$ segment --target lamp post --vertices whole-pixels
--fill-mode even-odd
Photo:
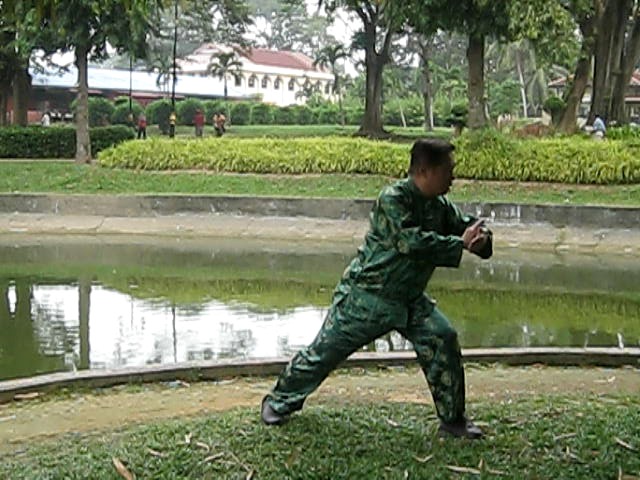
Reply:
[[[175,89],[177,81],[177,66],[176,62],[177,52],[177,36],[178,28],[177,24],[178,20],[178,0],[175,0],[174,7],[174,31],[173,54],[173,73],[172,92],[172,96],[171,98],[173,111],[175,111]]]

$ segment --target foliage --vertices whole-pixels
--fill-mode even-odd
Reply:
[[[253,106],[251,113],[251,124],[255,125],[259,125],[272,124],[274,120],[274,107],[268,104],[262,103],[258,103]]]
[[[612,127],[607,129],[606,135],[608,139],[615,140],[623,140],[640,141],[640,127],[636,126],[626,125],[622,127]]]
[[[565,101],[561,98],[555,95],[551,95],[544,101],[543,106],[543,110],[551,115],[553,124],[554,123],[555,125],[558,121],[561,114],[565,108]]]
[[[204,113],[204,105],[202,101],[197,99],[192,98],[188,98],[181,101],[176,104],[177,115],[177,119],[180,124],[187,125],[194,125],[194,118],[197,110],[202,110]]]
[[[139,116],[144,111],[142,107],[138,102],[134,101],[131,106],[131,110],[130,111],[128,100],[127,103],[122,103],[116,107],[112,115],[111,119],[111,123],[115,125],[127,125],[132,126],[130,121],[133,121],[133,125],[135,125]]]
[[[231,123],[235,125],[246,125],[250,124],[251,120],[252,103],[248,102],[238,102],[231,105]]]
[[[120,145],[101,154],[100,161],[103,166],[152,170],[181,169],[205,169],[218,172],[299,174],[306,173],[363,173],[402,177],[406,171],[410,146],[381,142],[371,142],[360,139],[329,137],[322,139],[209,139],[196,143],[186,140],[172,142],[156,139],[146,142],[132,142]],[[596,142],[581,138],[561,138],[545,140],[517,140],[487,129],[476,134],[463,136],[456,142],[457,162],[456,173],[457,177],[491,180],[543,181],[552,182],[609,184],[618,183],[632,183],[640,181],[640,143]]]
[[[172,105],[170,101],[165,99],[161,99],[149,103],[146,107],[145,112],[147,119],[149,125],[157,124],[163,134],[167,134],[169,130],[169,117],[172,111]]]
[[[297,122],[297,118],[295,110],[292,106],[285,106],[276,109],[274,113],[274,122],[279,125],[295,125]]]
[[[48,127],[32,126],[30,127],[14,127],[0,128],[0,158],[72,158],[75,153],[75,130],[68,127]],[[91,148],[98,152],[129,139],[133,139],[134,135],[130,128],[120,126],[98,127],[90,129],[91,137]]]
[[[214,114],[219,113],[224,113],[226,116],[228,113],[229,103],[222,100],[208,100],[203,103],[205,116],[208,121],[212,121]]]
[[[115,110],[114,104],[109,100],[103,97],[89,97],[88,101],[89,103],[89,124],[91,127],[106,126],[110,124]],[[70,106],[72,112],[75,113],[77,105],[77,99],[74,99]]]

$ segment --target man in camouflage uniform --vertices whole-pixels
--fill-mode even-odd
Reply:
[[[465,417],[465,392],[464,373],[457,334],[445,316],[424,293],[427,283],[436,267],[458,267],[464,248],[485,259],[492,255],[492,234],[473,217],[463,215],[445,196],[453,181],[453,146],[448,142],[437,140],[418,140],[412,148],[409,177],[383,189],[372,210],[369,230],[356,257],[346,269],[334,292],[332,303],[321,330],[311,345],[297,353],[281,374],[274,388],[262,401],[262,420],[270,426],[284,423],[291,413],[301,409],[305,400],[338,365],[352,353],[392,330],[398,331],[412,343],[431,391],[439,418],[441,432],[469,438],[480,438],[482,431]]]

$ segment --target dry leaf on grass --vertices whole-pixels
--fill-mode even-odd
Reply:
[[[147,452],[153,456],[163,458],[167,457],[168,455],[164,453],[154,450],[150,448],[147,448]]]
[[[422,463],[426,463],[432,459],[433,457],[433,455],[428,455],[427,457],[421,458],[417,456],[414,456],[414,458],[417,462]]]
[[[637,451],[637,449],[628,443],[624,441],[617,437],[614,438],[615,443],[616,443],[624,448],[629,450],[632,451]]]
[[[223,457],[224,455],[224,453],[218,453],[207,457],[200,462],[201,463],[207,463],[218,459]]]
[[[447,465],[446,468],[456,473],[466,473],[475,475],[479,475],[481,474],[480,470],[474,468],[468,467],[464,467],[449,465]]]
[[[116,469],[116,470],[121,477],[127,480],[133,480],[135,479],[134,475],[130,472],[118,458],[114,457],[112,457],[112,461]]]
[[[205,450],[208,452],[211,450],[210,446],[202,442],[198,441],[194,443],[196,446]]]
[[[251,470],[247,475],[245,480],[252,480],[254,476],[254,470]]]
[[[19,401],[30,400],[38,398],[41,394],[38,392],[32,392],[30,393],[18,394],[14,395],[14,400]]]

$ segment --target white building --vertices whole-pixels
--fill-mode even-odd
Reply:
[[[328,99],[332,99],[333,74],[313,64],[313,60],[302,53],[253,48],[245,51],[236,51],[236,58],[242,65],[235,74],[228,74],[227,82],[228,96],[234,98],[252,97],[260,99],[264,102],[282,106],[305,103],[306,98],[299,93],[306,88],[313,88]],[[194,75],[210,78],[212,91],[224,93],[224,80],[208,73],[208,67],[214,61],[217,54],[230,52],[232,48],[213,44],[204,44],[184,59],[179,60],[179,66],[183,76]]]

